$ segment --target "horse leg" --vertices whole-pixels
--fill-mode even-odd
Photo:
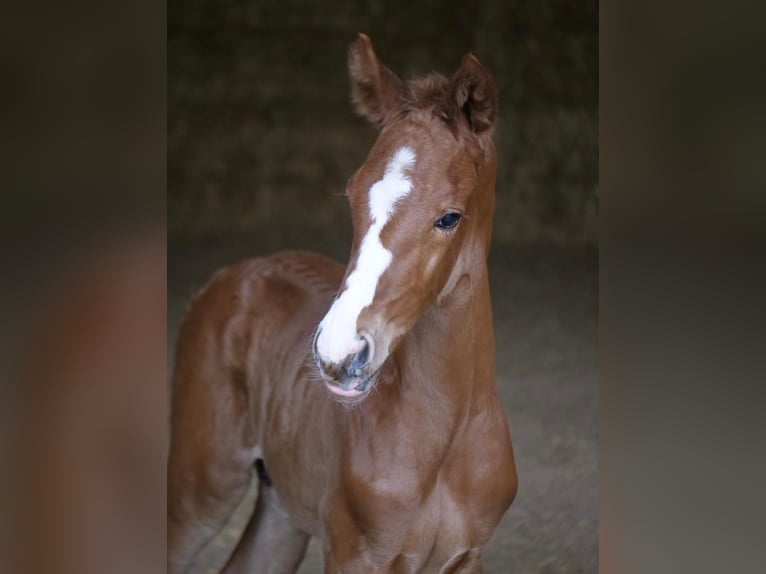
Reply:
[[[440,569],[440,574],[482,574],[483,570],[481,554],[479,549],[472,549],[454,556]]]
[[[246,494],[250,481],[256,454],[246,390],[234,380],[211,380],[182,368],[174,382],[173,410],[171,420],[171,444],[168,462],[168,573],[181,574],[191,566],[198,553],[220,530]]]
[[[274,488],[262,479],[254,512],[234,552],[223,570],[223,574],[255,573],[272,574],[292,574],[296,572],[304,556],[310,537],[296,527],[278,501]]]

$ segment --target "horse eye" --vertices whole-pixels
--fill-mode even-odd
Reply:
[[[447,213],[437,220],[434,225],[437,229],[444,230],[450,230],[455,228],[459,222],[461,217],[459,213]]]

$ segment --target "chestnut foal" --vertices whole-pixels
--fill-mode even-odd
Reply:
[[[451,80],[435,74],[405,84],[377,60],[368,37],[359,34],[348,51],[353,98],[358,110],[381,129],[366,161],[347,183],[354,228],[352,254],[347,268],[316,254],[289,252],[249,261],[219,271],[195,298],[181,327],[172,392],[171,443],[168,471],[168,571],[184,572],[202,546],[216,534],[246,493],[254,466],[261,480],[256,509],[224,571],[262,573],[295,572],[311,536],[321,537],[326,573],[418,572],[481,573],[481,551],[516,494],[517,477],[506,419],[494,385],[494,342],[486,260],[491,239],[496,158],[491,136],[496,104],[492,78],[473,55],[467,55]]]

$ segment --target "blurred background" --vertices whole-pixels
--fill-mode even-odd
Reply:
[[[500,108],[495,138],[498,150],[497,207],[490,264],[497,343],[497,384],[509,418],[520,478],[520,492],[485,552],[485,573],[555,573],[596,572],[598,563],[598,338],[598,4],[594,1],[574,3],[559,0],[458,2],[454,0],[414,2],[373,0],[325,3],[294,0],[267,3],[250,0],[171,0],[168,4],[168,196],[168,328],[171,353],[178,323],[189,297],[219,266],[286,248],[311,249],[345,261],[350,247],[351,223],[343,191],[347,177],[363,162],[377,132],[351,110],[346,65],[346,47],[358,31],[369,34],[380,59],[405,79],[435,70],[450,76],[466,52],[473,52],[492,73],[497,84]],[[238,537],[254,490],[222,535],[204,553],[197,572],[215,572]],[[321,556],[313,541],[301,573],[321,572]]]

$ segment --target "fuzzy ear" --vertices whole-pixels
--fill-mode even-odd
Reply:
[[[390,70],[378,61],[369,38],[365,35],[360,33],[351,44],[348,51],[348,64],[351,83],[352,99],[358,113],[380,127],[385,124],[388,119],[401,105],[404,89],[402,81]]]
[[[451,80],[450,89],[450,96],[464,117],[470,129],[477,134],[491,133],[495,118],[496,110],[496,92],[493,80],[489,73],[474,55],[469,53],[464,56],[460,67]]]

